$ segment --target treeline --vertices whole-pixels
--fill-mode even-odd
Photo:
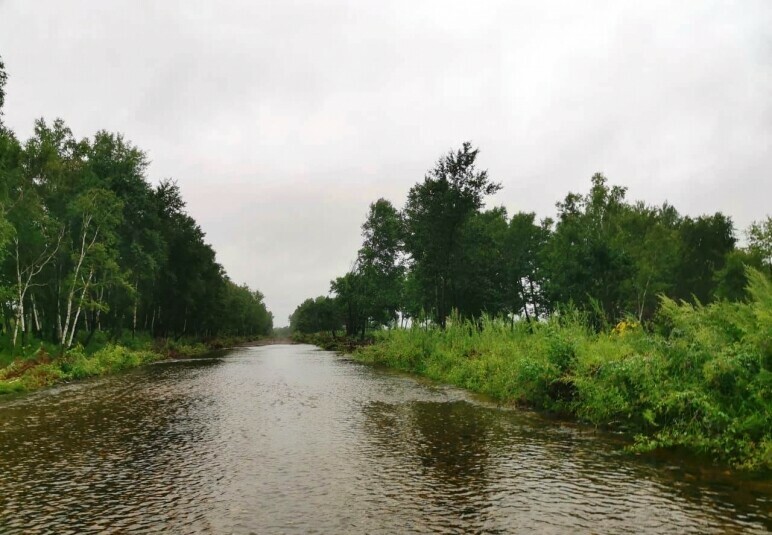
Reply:
[[[143,331],[158,337],[184,337],[246,336],[270,334],[273,320],[260,292],[230,281],[198,224],[187,213],[178,185],[169,179],[152,186],[146,176],[148,160],[145,154],[120,135],[99,130],[92,138],[76,139],[63,121],[36,121],[33,137],[22,143],[2,122],[6,74],[0,61],[0,311],[5,344],[14,347],[25,344],[30,336],[68,348],[77,342],[86,345],[98,331],[113,339]]]
[[[411,188],[402,211],[383,198],[371,204],[363,229],[363,241],[352,270],[331,282],[331,296],[305,300],[290,317],[291,328],[296,332],[337,331],[343,328],[349,336],[365,336],[366,330],[425,322],[444,327],[451,314],[474,320],[486,315],[514,321],[546,318],[569,306],[581,310],[598,331],[629,318],[645,324],[653,319],[661,296],[702,304],[717,300],[743,300],[746,295],[746,265],[772,277],[772,217],[752,225],[747,232],[747,246],[741,248],[730,217],[721,213],[693,217],[681,215],[670,203],[657,206],[627,200],[625,187],[611,185],[602,174],[593,175],[588,193],[569,193],[557,206],[557,218],[538,221],[534,213],[518,212],[510,216],[502,206],[485,210],[485,199],[502,188],[476,165],[478,150],[465,142],[460,150],[443,155],[423,179]]]

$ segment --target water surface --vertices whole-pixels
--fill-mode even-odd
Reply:
[[[527,412],[502,409],[457,389],[434,385],[413,377],[354,363],[342,357],[307,346],[269,346],[236,350],[212,358],[156,364],[117,376],[76,383],[0,402],[0,533],[170,532],[187,533],[532,533],[767,533],[772,527],[772,484],[746,480],[683,458],[636,458],[621,454],[619,440],[584,427],[552,421]]]

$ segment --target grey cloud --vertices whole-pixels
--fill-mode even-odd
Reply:
[[[549,216],[566,191],[585,191],[590,174],[601,169],[614,181],[629,186],[630,196],[658,204],[667,199],[688,215],[725,210],[740,228],[770,212],[772,149],[772,5],[768,2],[478,2],[236,2],[37,1],[7,0],[0,2],[0,50],[10,74],[5,121],[23,137],[30,134],[34,117],[63,117],[80,137],[104,128],[122,132],[151,155],[151,179],[178,178],[192,215],[201,223],[231,277],[262,289],[280,324],[304,297],[326,293],[330,279],[348,269],[359,242],[359,227],[371,201],[383,196],[401,205],[407,190],[443,152],[470,138],[482,148],[481,161],[505,188],[490,203]]]

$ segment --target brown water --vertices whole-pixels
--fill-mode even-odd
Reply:
[[[583,427],[551,421],[533,414],[497,408],[456,389],[432,385],[418,379],[353,363],[345,358],[307,346],[270,346],[232,351],[216,358],[159,364],[117,376],[73,384],[0,402],[0,533],[168,532],[183,533],[400,533],[416,532],[539,533],[685,533],[768,532],[772,527],[772,484],[747,481],[680,459],[641,459],[620,454],[618,441]]]

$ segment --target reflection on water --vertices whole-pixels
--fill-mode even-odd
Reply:
[[[120,376],[79,383],[0,402],[0,533],[147,531],[262,533],[527,532],[764,533],[772,527],[772,484],[744,481],[673,458],[656,461],[625,457],[610,439],[583,428],[477,402],[459,390],[431,385],[409,377],[363,366],[307,346],[271,346],[234,351],[219,358],[149,366]]]

